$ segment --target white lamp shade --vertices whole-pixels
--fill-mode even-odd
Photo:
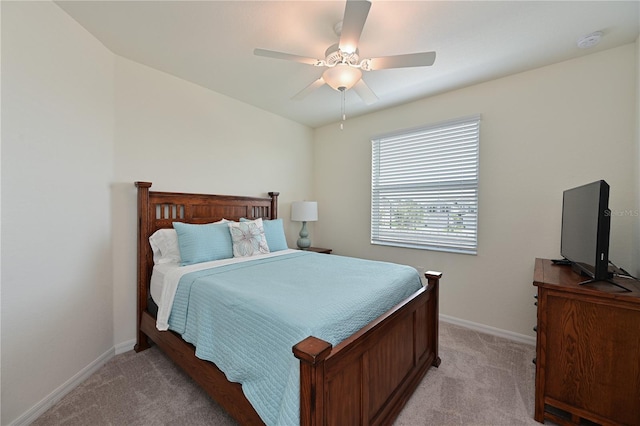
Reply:
[[[350,66],[346,64],[341,63],[324,71],[323,76],[324,81],[331,87],[336,90],[345,89],[343,90],[348,90],[356,84],[361,79],[362,73],[359,69]]]
[[[291,210],[291,221],[297,221],[304,222],[317,221],[318,217],[317,202],[313,201],[298,201],[292,203]]]

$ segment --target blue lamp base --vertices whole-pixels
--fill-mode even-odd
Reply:
[[[306,221],[303,221],[301,230],[299,234],[299,238],[297,241],[297,247],[303,250],[309,248],[311,245],[311,241],[308,237],[308,232],[306,226]]]

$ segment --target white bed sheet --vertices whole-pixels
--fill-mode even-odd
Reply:
[[[178,284],[183,275],[200,270],[213,268],[226,265],[288,254],[297,251],[293,249],[289,249],[248,257],[233,258],[200,263],[185,266],[181,266],[177,263],[154,264],[150,284],[151,297],[158,306],[158,310],[156,324],[156,328],[161,331],[166,331],[169,327],[168,322]]]

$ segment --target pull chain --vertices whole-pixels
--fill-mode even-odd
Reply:
[[[346,119],[346,109],[345,105],[346,91],[344,87],[338,88],[341,92],[341,109],[342,121],[340,124],[340,130],[343,130],[343,125]]]

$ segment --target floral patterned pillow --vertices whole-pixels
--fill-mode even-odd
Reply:
[[[264,232],[263,222],[261,218],[252,221],[234,222],[228,223],[233,245],[233,257],[246,257],[270,252]]]

